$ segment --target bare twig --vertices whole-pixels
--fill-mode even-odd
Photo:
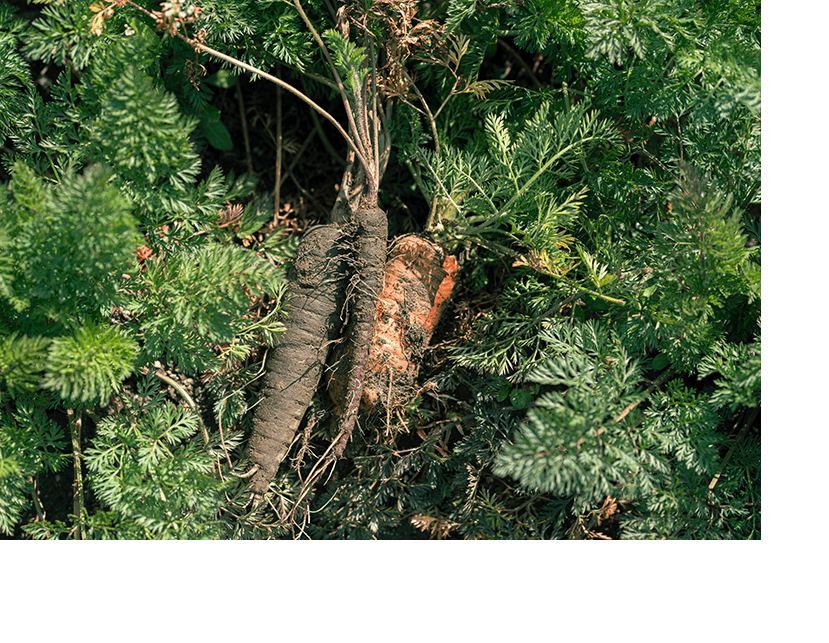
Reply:
[[[374,42],[373,38],[368,38],[370,47],[371,72],[372,94],[372,124],[373,130],[372,143],[374,154],[374,166],[376,170],[379,184],[380,164],[380,131],[378,117],[379,119],[379,97],[377,83],[377,55],[374,48]]]
[[[195,415],[200,425],[206,445],[209,443],[209,435],[199,412],[196,404],[192,398],[184,388],[177,382],[165,374],[158,367],[155,372],[157,377],[174,388],[184,399]]]
[[[329,155],[341,165],[345,167],[349,164],[336,150],[323,130],[322,126],[316,113],[312,110],[310,113],[313,121],[316,132]],[[303,78],[303,88],[307,87]]]
[[[32,489],[31,493],[33,502],[37,515],[37,520],[41,521],[45,520],[45,511],[41,501],[40,501],[38,489],[38,476],[34,475],[32,478]]]
[[[654,390],[662,386],[673,373],[672,369],[668,368],[654,381],[641,398],[627,406],[615,420],[616,423],[620,422],[633,410],[642,402],[647,399]]]
[[[410,86],[416,93],[425,111],[430,127],[435,145],[435,150],[438,160],[441,156],[441,152],[438,133],[436,127],[436,121],[437,113],[433,115],[425,98],[422,94],[414,81],[405,69],[406,68],[402,68],[402,72]],[[439,108],[438,114],[448,100],[449,96]],[[451,96],[457,84],[457,80],[449,94]]]
[[[502,38],[498,38],[497,41],[498,45],[502,46],[515,60],[519,65],[529,76],[534,86],[539,90],[542,86],[538,80],[534,72],[524,60],[519,53]]]
[[[276,225],[279,213],[280,205],[281,183],[282,147],[282,87],[277,84],[276,91],[277,124],[276,145],[276,156],[274,202],[274,216],[273,223]]]
[[[614,420],[617,424],[620,422],[642,402],[649,398],[653,391],[662,386],[673,373],[672,368],[667,368],[651,385],[646,391],[644,395],[634,402],[628,405]],[[632,429],[628,426],[627,431],[631,442],[637,455],[639,454],[638,446],[633,436]]]
[[[242,81],[240,77],[237,83],[237,95],[243,135],[248,173],[252,175],[254,171],[253,166],[251,150],[245,108],[242,90]]]

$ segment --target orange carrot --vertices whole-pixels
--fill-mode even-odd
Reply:
[[[407,235],[397,240],[390,252],[385,271],[385,282],[379,301],[376,324],[370,346],[361,406],[367,410],[388,404],[390,395],[394,406],[404,402],[407,393],[414,386],[422,356],[449,301],[456,282],[459,265],[454,255],[447,256],[439,245],[416,235]],[[343,377],[336,366],[328,387],[333,399],[340,399]]]

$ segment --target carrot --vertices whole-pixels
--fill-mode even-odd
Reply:
[[[290,445],[318,385],[328,349],[340,330],[340,311],[346,298],[351,298],[350,324],[343,335],[349,339],[334,351],[331,361],[336,364],[328,384],[330,393],[340,410],[339,433],[332,444],[334,457],[341,456],[354,428],[360,407],[370,410],[388,402],[389,386],[393,387],[397,405],[416,380],[420,359],[451,296],[459,269],[457,261],[437,244],[412,234],[397,240],[386,262],[386,215],[379,208],[366,208],[355,211],[349,242],[339,241],[338,229],[332,225],[311,228],[300,244],[290,277],[288,312],[285,335],[266,361],[266,372],[261,401],[256,409],[247,453],[251,471],[248,487],[257,502],[264,495]],[[348,260],[343,255],[343,247],[350,247],[352,280],[346,295],[342,286]]]
[[[350,339],[348,382],[345,398],[345,410],[340,420],[340,432],[334,452],[335,457],[341,455],[353,431],[365,381],[365,373],[370,345],[376,323],[378,297],[383,288],[385,263],[387,248],[387,218],[384,211],[376,207],[362,207],[353,212],[352,225],[354,229],[354,267],[350,296],[354,296],[351,311],[351,323],[348,334]]]
[[[252,433],[248,447],[248,460],[250,467],[248,487],[257,503],[264,495],[289,449],[301,421],[316,391],[331,342],[336,338],[341,326],[340,311],[343,305],[343,285],[345,274],[345,261],[338,243],[340,234],[335,225],[313,227],[304,235],[289,273],[288,304],[288,318],[285,322],[285,332],[266,360],[266,371],[260,402],[255,410]]]
[[[395,405],[405,402],[406,392],[412,388],[416,380],[422,355],[448,303],[456,282],[459,266],[455,256],[445,254],[439,245],[417,235],[407,235],[396,240],[385,267],[384,287],[379,299],[377,318],[369,349],[361,403],[365,411],[389,404],[390,393]],[[335,401],[342,396],[342,369],[336,369],[328,385]],[[338,360],[341,349],[335,352],[334,361]]]

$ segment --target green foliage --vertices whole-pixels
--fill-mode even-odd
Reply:
[[[187,373],[221,369],[222,360],[212,349],[213,344],[235,342],[244,332],[250,341],[258,340],[247,328],[252,324],[244,318],[249,304],[248,291],[264,291],[271,295],[281,296],[284,291],[281,275],[268,263],[241,247],[212,244],[148,261],[146,271],[136,275],[131,285],[147,293],[144,297],[134,299],[126,306],[133,316],[145,345],[144,352],[147,363],[163,355]],[[269,344],[280,327],[272,320],[258,328],[269,332]],[[252,347],[244,341],[237,349],[236,358],[245,358]]]
[[[25,48],[24,53],[31,58],[64,65],[70,62],[78,70],[84,69],[90,62],[94,56],[106,48],[108,39],[99,38],[90,29],[91,10],[86,2],[54,2],[43,7],[41,14],[30,24],[24,33]]]
[[[686,26],[690,20],[688,15],[693,9],[690,2],[663,0],[622,0],[584,3],[585,27],[587,34],[588,47],[585,53],[587,58],[607,58],[612,64],[621,65],[625,63],[630,53],[640,59],[674,48],[674,39],[687,37]]]
[[[543,277],[528,271],[522,278],[517,278],[506,285],[501,293],[502,310],[495,314],[486,314],[479,322],[478,328],[480,337],[474,344],[462,344],[453,348],[453,357],[457,364],[485,373],[507,377],[512,381],[521,381],[532,368],[545,358],[547,352],[545,339],[540,331],[549,327],[551,316],[557,314],[564,299],[555,288],[550,287]]]
[[[708,485],[717,475],[724,449],[731,439],[723,432],[737,410],[756,407],[760,400],[760,347],[750,333],[759,333],[759,309],[744,304],[759,300],[759,265],[742,229],[740,213],[730,209],[731,198],[717,191],[700,172],[684,166],[675,190],[667,194],[673,205],[669,221],[658,221],[649,229],[648,244],[639,244],[637,232],[627,242],[640,250],[625,267],[630,276],[621,279],[600,264],[595,255],[578,246],[580,260],[591,283],[582,289],[580,306],[571,308],[571,321],[556,319],[563,302],[539,277],[516,274],[502,294],[501,305],[479,323],[479,339],[455,350],[456,363],[489,374],[507,376],[511,382],[542,386],[522,424],[499,450],[492,472],[519,481],[525,493],[572,499],[576,513],[602,504],[602,498],[619,498],[637,508],[623,522],[622,532],[630,537],[691,538],[756,538],[757,522],[750,508],[758,505],[758,463],[745,463],[748,469],[725,468],[742,481],[711,496]],[[664,394],[652,386],[643,392],[639,384],[650,368],[659,373],[661,381],[683,370],[693,384],[669,380]],[[614,306],[586,293],[588,287],[596,287],[612,282],[620,302]],[[673,512],[665,523],[655,516]]]
[[[711,351],[699,362],[698,371],[699,377],[720,376],[715,379],[716,390],[711,394],[711,403],[719,407],[726,407],[732,412],[741,407],[753,408],[760,404],[761,365],[761,349],[759,341],[749,344],[728,342],[721,340],[713,345]]]
[[[181,188],[192,181],[198,169],[197,158],[188,142],[188,136],[196,126],[195,120],[183,118],[178,111],[175,99],[172,95],[159,93],[153,86],[149,77],[132,67],[128,67],[111,86],[103,98],[101,114],[90,126],[91,139],[98,149],[98,154],[127,180],[137,180],[154,184],[166,178],[177,188]],[[148,140],[155,140],[155,145],[150,150],[144,143]]]
[[[12,123],[15,115],[23,111],[25,104],[25,97],[32,84],[24,58],[17,51],[17,37],[13,30],[15,25],[10,14],[10,7],[4,6],[0,11],[0,24],[5,30],[9,28],[10,32],[0,33],[0,133],[5,137],[12,132]]]
[[[661,475],[662,480],[651,494],[643,497],[637,511],[626,518],[623,529],[628,537],[686,539],[759,538],[759,441],[756,435],[742,442],[738,462],[730,461],[722,473],[729,482],[712,490],[709,485],[723,463],[716,445],[732,443],[733,437],[725,438],[722,431],[723,418],[710,396],[697,393],[676,380],[666,385],[666,390],[651,396],[651,407],[645,411],[639,446],[664,455],[669,465]]]
[[[56,187],[45,184],[24,164],[14,166],[10,187],[11,198],[1,214],[0,224],[13,241],[6,245],[14,270],[3,289],[18,312],[29,310],[46,318],[66,323],[73,316],[82,312],[89,314],[112,303],[116,296],[118,271],[128,267],[130,256],[140,241],[128,202],[112,184],[112,172],[103,166],[91,166],[79,178],[69,174],[63,184]]]
[[[73,104],[76,92],[71,83],[71,75],[67,72],[63,72],[53,87],[53,101],[46,102],[31,84],[18,98],[16,109],[11,113],[13,120],[8,127],[8,137],[14,144],[15,154],[4,150],[3,165],[8,173],[18,163],[28,165],[38,176],[50,178],[59,177],[79,167],[79,163],[87,146],[78,134],[79,115]]]
[[[0,527],[7,534],[20,527],[31,537],[152,538],[218,537],[225,532],[218,515],[224,500],[222,482],[213,476],[219,453],[197,409],[175,406],[155,379],[135,379],[149,364],[171,363],[187,373],[208,372],[216,404],[203,415],[226,430],[214,437],[226,448],[238,447],[241,433],[229,430],[249,408],[244,388],[255,376],[256,367],[244,365],[259,345],[273,344],[280,330],[279,305],[285,282],[281,272],[216,226],[220,209],[252,188],[250,181],[225,179],[219,167],[200,179],[201,159],[196,149],[198,102],[179,103],[178,93],[164,91],[164,42],[150,27],[128,16],[126,31],[115,21],[100,24],[103,36],[93,33],[89,3],[69,2],[46,6],[35,20],[17,21],[5,5],[0,12],[0,101],[3,107],[0,130],[6,139],[3,162],[9,178],[0,188],[0,401],[3,405],[0,457],[2,496]],[[41,516],[35,481],[53,473],[66,459],[68,423],[62,409],[71,409],[86,427],[93,419],[92,445],[76,444],[74,456],[92,475],[86,506],[67,523]],[[42,92],[35,89],[24,55],[70,67]],[[251,315],[251,303],[270,297],[271,310],[265,316]]]
[[[133,370],[133,363],[138,350],[137,343],[112,326],[87,324],[77,329],[72,335],[55,338],[50,345],[45,365],[46,374],[42,383],[44,388],[55,391],[60,397],[73,406],[93,403],[104,404],[110,395]]]
[[[654,232],[653,245],[645,260],[649,272],[643,281],[637,316],[629,321],[628,337],[640,339],[654,348],[658,345],[679,369],[694,370],[700,359],[725,332],[727,310],[725,306],[730,299],[745,295],[749,305],[760,296],[760,266],[751,260],[754,251],[748,247],[739,211],[730,211],[732,198],[716,191],[697,170],[685,167],[677,190],[672,196],[672,218],[658,223]]]
[[[557,0],[413,3],[416,15],[386,15],[384,6],[351,5],[350,26],[336,22],[324,1],[303,2],[357,106],[373,51],[382,51],[389,26],[434,32],[415,56],[399,58],[415,85],[395,84],[390,165],[405,164],[431,209],[427,228],[463,260],[464,333],[444,330],[445,361],[423,365],[430,379],[410,405],[383,418],[367,416],[333,475],[311,488],[303,485],[330,439],[323,394],[316,399],[291,469],[281,471],[262,507],[250,508],[241,498],[244,439],[264,347],[278,340],[284,279],[281,265],[296,249],[296,239],[258,234],[273,217],[268,195],[230,206],[255,186],[205,162],[233,145],[226,123],[234,116],[211,103],[241,72],[225,62],[201,79],[205,55],[156,27],[133,7],[118,7],[109,18],[79,0],[66,0],[19,19],[11,6],[0,6],[0,133],[4,138],[0,192],[0,531],[33,537],[144,538],[308,537],[315,538],[760,538],[760,22],[759,7],[734,0]],[[322,105],[332,104],[325,58],[292,3],[205,0],[201,19],[185,28],[224,52],[282,76],[310,71],[309,92]],[[84,465],[87,504],[64,521],[41,515],[37,488],[69,459],[67,409],[81,417],[86,439],[73,453]],[[232,206],[235,226],[218,227]],[[50,78],[31,75],[50,65]]]
[[[346,39],[337,30],[330,29],[325,31],[322,35],[331,52],[334,63],[347,91],[353,96],[359,93],[368,74],[368,69],[364,67],[367,56],[365,50]]]
[[[612,143],[618,137],[610,124],[582,104],[569,110],[544,102],[534,114],[522,121],[523,127],[516,132],[507,127],[508,114],[487,114],[483,124],[485,138],[478,149],[463,151],[450,147],[444,148],[442,155],[422,151],[419,156],[427,171],[431,194],[438,199],[438,221],[445,224],[454,235],[481,243],[491,240],[502,245],[504,232],[513,241],[523,244],[535,260],[540,261],[549,273],[563,278],[569,261],[568,238],[564,229],[571,224],[579,208],[583,193],[573,187],[574,181],[587,165],[587,158],[602,144]]]
[[[760,276],[758,228],[744,212],[759,196],[759,23],[755,15],[727,2],[582,2],[583,21],[571,23],[581,36],[570,38],[568,66],[582,78],[577,107],[566,89],[552,102],[503,116],[483,105],[479,136],[467,136],[464,149],[442,144],[440,152],[419,152],[413,155],[425,168],[429,195],[437,197],[436,220],[449,240],[464,239],[468,255],[475,257],[473,283],[484,288],[501,281],[498,305],[479,317],[473,340],[451,349],[454,362],[470,372],[443,381],[455,396],[466,378],[494,404],[527,410],[523,421],[508,431],[490,463],[492,474],[521,484],[511,495],[535,509],[534,497],[561,499],[571,516],[569,534],[592,534],[586,520],[610,499],[620,499],[627,508],[619,523],[620,536],[640,538],[753,538],[759,535],[759,444],[755,433],[741,434],[737,446],[751,461],[722,458],[734,443],[734,420],[759,404],[760,378],[759,316]],[[588,116],[611,123],[590,147],[576,144],[590,129],[558,125],[583,121]],[[471,17],[466,3],[451,3],[450,15],[457,30]],[[540,35],[539,23],[525,17],[517,24]],[[490,257],[513,264],[507,270],[493,271]],[[503,515],[510,505],[503,499],[495,504]],[[719,488],[726,471],[731,483]]]
[[[86,454],[92,488],[103,506],[101,516],[92,516],[91,527],[113,532],[120,538],[207,538],[220,536],[223,530],[216,516],[222,503],[221,482],[210,475],[216,458],[203,443],[193,439],[199,432],[199,420],[192,411],[175,406],[160,393],[156,377],[140,381],[137,399],[127,401],[127,413],[104,418],[98,425],[96,437]]]
[[[528,51],[543,51],[550,41],[571,46],[583,39],[582,30],[585,21],[576,3],[572,0],[531,0],[519,4],[514,14],[508,17],[509,23],[517,32],[516,43]]]
[[[0,375],[2,379],[3,386],[8,392],[10,396],[23,398],[37,389],[41,379],[41,374],[45,368],[50,342],[49,338],[39,337],[30,337],[13,333],[3,338],[0,348]]]
[[[62,452],[66,445],[61,428],[47,416],[44,407],[18,401],[16,411],[0,410],[0,533],[11,534],[27,506],[33,487],[33,480],[40,474],[60,470],[66,463],[66,457]]]
[[[631,445],[631,421],[617,422],[616,418],[636,399],[636,386],[641,378],[641,370],[609,330],[597,321],[555,326],[544,333],[554,355],[527,376],[528,381],[553,388],[536,399],[521,429],[499,453],[494,473],[516,478],[524,487],[559,496],[574,496],[578,505],[594,503],[622,488],[624,494],[639,495],[652,491],[653,483]]]

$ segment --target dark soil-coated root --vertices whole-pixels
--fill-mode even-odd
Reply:
[[[248,481],[248,488],[257,498],[264,495],[289,449],[301,421],[316,391],[331,342],[337,337],[341,324],[340,314],[343,304],[343,283],[346,273],[346,264],[338,245],[339,231],[335,225],[311,227],[302,239],[289,275],[288,302],[288,318],[285,322],[286,329],[279,343],[270,353],[266,362],[266,372],[260,402],[255,411],[252,434],[248,447],[248,460],[251,468],[259,467]]]
[[[355,210],[352,221],[355,225],[355,238],[353,242],[355,254],[351,316],[351,325],[349,336],[351,342],[349,375],[343,414],[340,421],[340,438],[334,450],[335,455],[341,455],[354,429],[363,389],[370,346],[376,324],[378,300],[383,289],[387,247],[387,218],[384,210],[374,207]]]

